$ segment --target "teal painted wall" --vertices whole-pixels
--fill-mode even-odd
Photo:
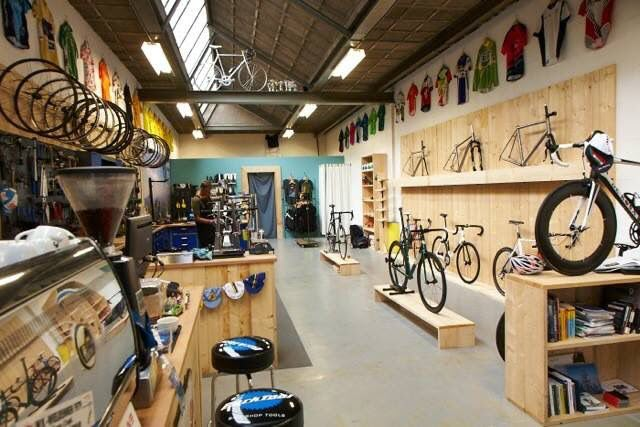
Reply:
[[[176,159],[170,161],[171,169],[171,183],[188,183],[197,185],[208,176],[213,176],[219,173],[236,173],[239,181],[236,187],[237,191],[242,190],[241,171],[242,166],[280,166],[283,180],[292,175],[300,180],[305,174],[312,180],[314,187],[314,203],[318,208],[318,196],[317,192],[318,182],[319,164],[344,164],[344,158],[340,156],[306,156],[302,157],[247,157],[225,158]],[[287,232],[286,237],[293,237]]]

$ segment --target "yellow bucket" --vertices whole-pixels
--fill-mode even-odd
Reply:
[[[400,224],[396,222],[391,222],[387,224],[386,248],[387,252],[392,242],[396,240],[399,240],[400,236]]]

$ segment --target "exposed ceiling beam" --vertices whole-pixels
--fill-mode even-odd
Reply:
[[[307,80],[301,76],[292,73],[292,71],[285,66],[277,62],[273,61],[270,57],[270,55],[253,47],[247,42],[241,40],[226,31],[219,26],[213,25],[213,30],[214,36],[217,35],[226,40],[227,42],[235,44],[242,49],[253,49],[258,59],[286,76],[297,83],[303,86],[309,86]]]
[[[329,17],[304,0],[287,0],[292,4],[296,5],[312,16],[322,21],[344,35],[346,37],[351,37],[352,33],[351,31]]]
[[[282,127],[282,120],[278,118],[274,115],[268,113],[259,108],[255,105],[243,104],[245,105],[237,105],[241,108],[243,108],[251,113],[268,122],[270,125]]]
[[[236,133],[234,134],[243,133],[276,133],[281,130],[281,126],[255,125],[220,125],[218,126],[209,126],[204,128],[205,133],[210,134],[219,133]]]
[[[153,89],[139,89],[139,97],[141,101],[154,104],[185,102],[193,103],[238,104],[261,105],[293,105],[306,104],[329,105],[358,105],[388,103],[393,102],[393,93],[388,92],[269,92],[231,91],[196,91]]]

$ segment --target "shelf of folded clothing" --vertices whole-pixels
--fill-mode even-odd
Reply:
[[[546,346],[548,351],[552,351],[596,346],[622,343],[640,341],[640,334],[633,333],[635,334],[616,334],[604,336],[590,337],[583,338],[579,337],[571,338],[555,342],[548,342]]]
[[[480,171],[473,171],[457,173],[444,173],[435,175],[415,177],[402,177],[393,181],[394,185],[402,188],[421,187],[432,187],[478,185],[532,182],[568,181],[582,178],[584,170],[582,164],[572,164],[567,168],[548,164],[520,167],[509,167]]]

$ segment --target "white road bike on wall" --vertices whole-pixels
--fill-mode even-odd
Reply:
[[[215,56],[212,69],[213,75],[209,81],[213,80],[212,90],[217,90],[223,86],[227,87],[232,85],[237,78],[238,82],[243,89],[247,91],[260,91],[267,85],[267,74],[263,67],[255,62],[255,53],[253,49],[242,50],[240,54],[225,54],[218,51],[223,47],[219,45],[210,45]],[[232,57],[243,58],[239,63],[226,70],[221,58]]]

